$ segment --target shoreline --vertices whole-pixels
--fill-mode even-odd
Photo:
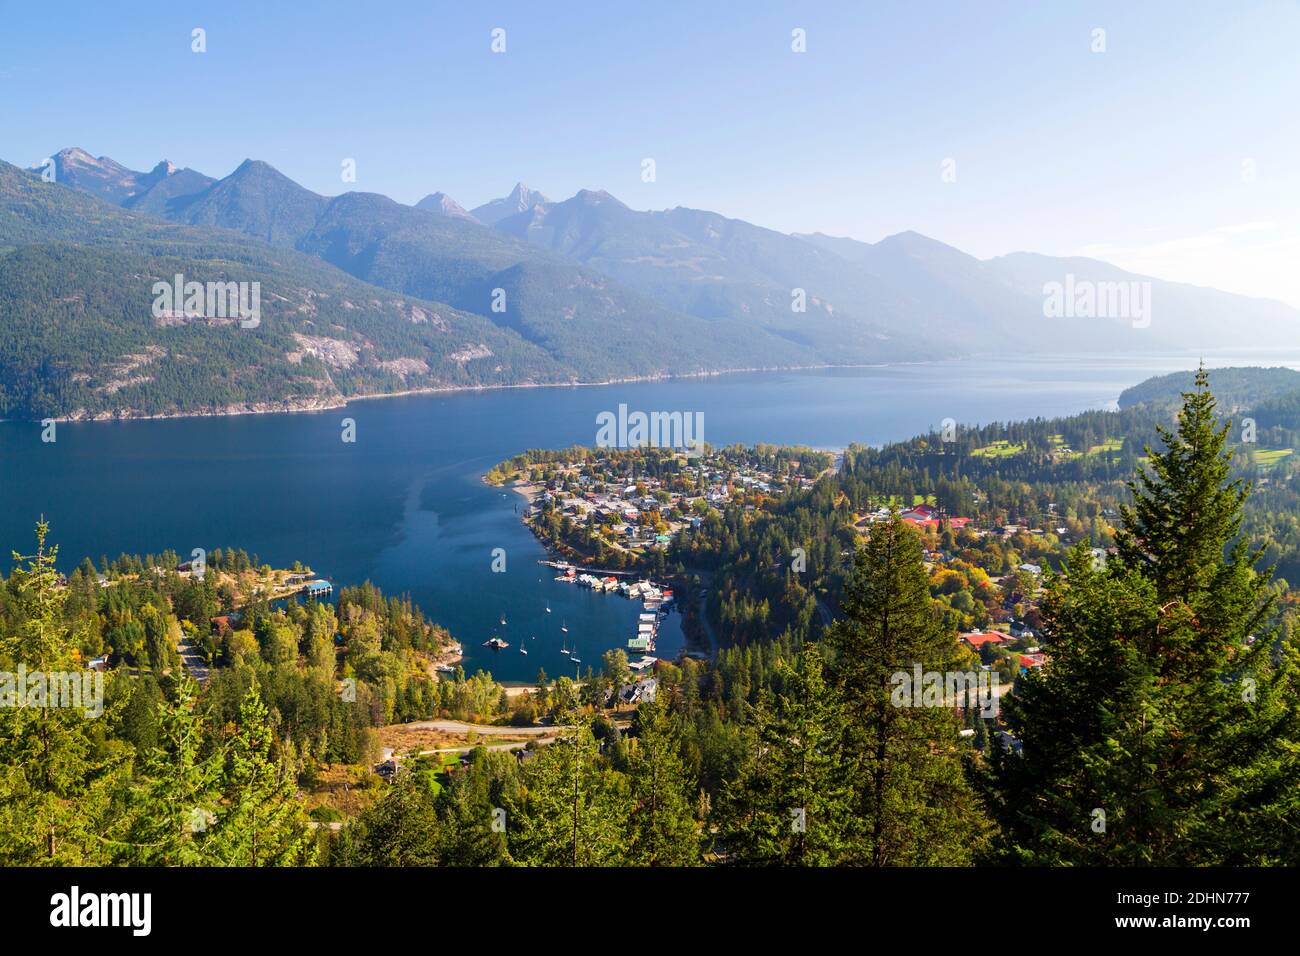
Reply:
[[[543,486],[531,482],[523,479],[517,479],[508,483],[508,488],[523,497],[528,504],[532,504],[537,496],[544,490]],[[486,471],[480,478],[486,483]]]
[[[702,379],[743,374],[821,371],[843,369],[879,369],[934,364],[935,359],[876,363],[827,364],[763,367],[744,367],[692,372],[623,377],[597,381],[535,382],[497,384],[437,386],[307,400],[284,399],[226,406],[222,408],[155,414],[136,413],[128,410],[57,416],[48,419],[0,418],[0,423],[15,422],[34,424],[48,420],[58,423],[102,423],[244,416],[248,415],[317,413],[345,408],[353,403],[404,397],[520,389],[567,388],[596,388],[627,384],[641,384],[679,380]],[[981,357],[973,355],[961,358],[976,359]]]
[[[236,417],[251,415],[317,413],[345,408],[353,403],[425,395],[446,395],[514,389],[591,388],[710,378],[745,374],[903,368],[941,364],[946,362],[987,360],[996,357],[993,353],[973,353],[968,355],[868,363],[824,363],[804,365],[727,368],[701,371],[620,377],[596,381],[527,382],[473,385],[447,385],[311,399],[279,399],[230,405],[220,408],[156,414],[137,413],[129,409],[88,414],[67,414],[46,419],[0,418],[0,424],[15,422],[35,424],[51,421],[58,423],[111,423],[200,418]],[[1051,358],[1051,355],[1017,354],[1009,357],[1020,359]],[[1171,358],[1175,352],[1162,353]]]
[[[676,603],[676,610],[683,620],[682,630],[684,642],[677,658],[684,654],[690,655],[692,651],[705,652],[711,659],[715,658],[719,649],[711,634],[705,631],[704,636],[707,643],[699,643],[685,627],[686,614],[681,603]],[[517,479],[498,485],[487,482],[486,471],[479,480],[490,487],[506,488],[523,497],[528,506],[533,506],[545,491],[545,486],[525,479]],[[589,567],[590,557],[577,559],[561,554],[547,541],[537,534],[525,515],[520,515],[519,520],[526,527],[550,559],[570,561],[576,567]],[[508,691],[517,686],[507,681],[501,681]]]

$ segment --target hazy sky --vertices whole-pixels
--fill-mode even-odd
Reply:
[[[410,202],[441,189],[468,208],[503,194],[519,179],[557,199],[583,188],[605,188],[635,208],[703,207],[785,231],[818,231],[870,241],[911,228],[985,258],[1017,250],[1097,256],[1147,274],[1300,303],[1300,3],[1281,2],[937,3],[584,2],[466,3],[461,0],[296,5],[263,2],[46,4],[0,0],[0,158],[25,166],[71,144],[143,169],[164,158],[222,177],[246,157],[263,158],[312,190],[332,194],[356,187]],[[206,29],[207,53],[190,52],[194,27]],[[358,163],[355,186],[340,181],[345,158]],[[506,52],[491,52],[491,30],[505,29]],[[791,51],[793,29],[806,30],[807,52]],[[656,182],[641,182],[645,158],[656,160]],[[941,176],[946,159],[955,160],[955,183]],[[1094,52],[1096,29],[1105,30],[1105,52]]]

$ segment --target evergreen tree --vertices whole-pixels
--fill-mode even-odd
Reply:
[[[347,828],[348,836],[342,840],[334,861],[340,865],[361,866],[431,866],[439,863],[440,828],[429,786],[415,774],[403,769],[399,773],[387,793]]]
[[[845,707],[844,748],[852,762],[852,812],[856,825],[847,859],[859,865],[959,865],[969,862],[986,837],[987,825],[963,770],[963,753],[969,752],[951,707],[926,705],[921,688],[913,688],[909,706],[897,706],[893,695],[900,672],[910,679],[919,664],[922,673],[950,674],[957,670],[956,636],[944,629],[929,592],[920,539],[897,515],[873,526],[864,546],[856,553],[843,600],[844,616],[832,625],[827,637],[833,677]]]
[[[119,734],[133,745],[138,753],[145,753],[158,745],[159,725],[159,708],[163,701],[163,694],[153,674],[145,673],[134,683],[129,700],[121,714]]]
[[[629,779],[634,807],[630,822],[631,833],[626,862],[634,865],[673,866],[693,865],[699,863],[701,847],[698,827],[693,815],[695,789],[680,755],[680,735],[676,720],[661,703],[653,701],[640,704],[635,719],[636,735],[629,744]]]
[[[840,863],[845,849],[845,836],[851,826],[850,796],[841,749],[843,715],[837,699],[825,682],[820,651],[808,644],[792,665],[782,659],[776,663],[776,679],[783,687],[775,696],[764,690],[749,713],[747,758],[737,779],[723,789],[718,808],[719,838],[730,862],[742,865],[778,865],[819,866]]]
[[[1295,863],[1300,853],[1294,834],[1300,823],[1300,683],[1296,642],[1274,629],[1269,573],[1254,570],[1258,557],[1238,534],[1247,487],[1229,479],[1230,454],[1203,368],[1183,403],[1176,432],[1162,431],[1165,449],[1149,453],[1151,468],[1132,483],[1133,505],[1124,510],[1118,557],[1099,570],[1082,544],[1071,553],[1067,576],[1050,581],[1043,616],[1047,667],[1022,679],[1007,709],[1008,724],[1022,747],[1019,755],[994,748],[988,795],[1004,829],[999,848],[1007,858],[1023,862],[1143,865],[1221,865]]]
[[[620,863],[629,799],[622,776],[599,765],[599,750],[587,721],[580,721],[565,735],[543,749],[523,769],[523,794],[513,804],[507,819],[511,858],[527,865],[576,866],[616,865]]]
[[[212,746],[205,733],[204,722],[196,706],[199,685],[191,678],[184,675],[178,684],[174,701],[160,701],[157,706],[157,745],[145,751],[140,762],[140,781],[131,793],[126,816],[129,822],[125,835],[115,845],[119,862],[162,866],[185,865],[212,865],[221,861],[207,840],[216,821],[221,797],[220,787],[225,756],[222,750]]]
[[[511,862],[507,841],[510,820],[497,813],[508,805],[516,805],[519,798],[519,777],[515,755],[479,748],[470,755],[470,763],[438,797],[439,816],[443,820],[441,860],[447,866],[486,866],[505,865]]]
[[[48,525],[42,521],[36,528],[37,550],[32,556],[13,555],[14,561],[26,564],[15,569],[8,582],[9,615],[0,637],[0,670],[8,672],[0,686],[0,826],[0,862],[5,864],[92,865],[106,863],[109,851],[101,835],[111,815],[111,798],[125,777],[130,746],[107,740],[91,725],[103,717],[83,695],[80,708],[52,698],[56,684],[67,687],[61,675],[81,683],[84,672],[78,656],[78,633],[61,614],[67,591],[57,587],[56,547],[46,548]],[[29,682],[25,692],[14,676],[20,667],[25,669]]]
[[[296,798],[296,783],[290,769],[274,752],[274,735],[268,712],[255,687],[251,687],[240,705],[238,730],[230,744],[224,781],[225,810],[216,831],[223,860],[232,865],[256,866],[299,865],[313,861],[315,849],[310,840],[303,811]]]
[[[1156,430],[1165,447],[1160,453],[1144,446],[1150,470],[1139,470],[1136,480],[1127,483],[1134,502],[1121,508],[1122,526],[1116,534],[1116,546],[1125,566],[1139,570],[1154,583],[1159,601],[1178,600],[1188,605],[1214,588],[1218,576],[1231,570],[1235,561],[1224,562],[1224,551],[1237,536],[1249,488],[1242,480],[1229,481],[1231,454],[1225,447],[1230,423],[1218,424],[1215,397],[1209,389],[1207,372],[1202,364],[1197,374],[1194,391],[1186,393],[1174,432],[1158,424]]]

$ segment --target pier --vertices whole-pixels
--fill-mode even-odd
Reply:
[[[602,570],[585,567],[566,562],[561,562],[546,560],[538,560],[539,564],[554,568],[563,571],[573,570],[577,572],[593,575],[624,577],[639,577],[642,572],[628,571]]]

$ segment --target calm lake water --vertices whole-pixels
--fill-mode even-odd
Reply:
[[[0,422],[0,549],[30,551],[34,522],[45,514],[64,569],[102,555],[239,547],[278,567],[300,560],[339,586],[371,580],[389,594],[409,593],[430,619],[447,626],[466,648],[466,670],[482,667],[502,681],[531,681],[542,666],[552,678],[575,669],[559,652],[564,621],[586,667],[634,634],[639,603],[558,583],[537,561],[547,555],[520,521],[521,496],[483,485],[479,476],[494,463],[529,448],[595,444],[596,415],[626,402],[630,410],[704,412],[704,438],[711,443],[800,443],[826,448],[903,439],[952,418],[966,425],[1056,415],[1112,405],[1123,389],[1155,374],[1194,366],[1196,357],[1075,358],[965,361],[879,368],[748,374],[614,386],[506,390],[369,400],[324,413],[58,425],[55,443],[42,443],[38,424]],[[1300,368],[1300,356],[1257,355],[1207,356],[1208,365],[1282,364]],[[684,644],[677,614],[662,626],[659,656],[672,657]],[[495,653],[480,645],[496,632],[512,643],[510,649]],[[492,549],[506,550],[507,572],[491,572]],[[340,440],[345,416],[356,420],[356,443]]]

